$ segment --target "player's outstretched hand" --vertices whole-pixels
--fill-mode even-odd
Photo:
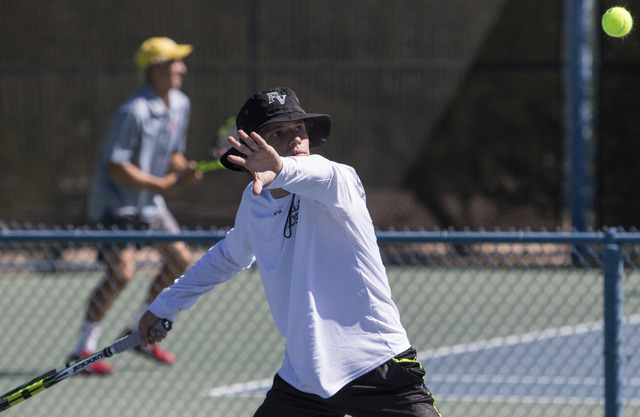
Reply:
[[[253,194],[258,195],[262,191],[263,187],[268,185],[272,182],[282,169],[282,162],[276,150],[272,147],[258,134],[253,132],[249,136],[242,130],[238,130],[238,134],[241,141],[238,141],[230,135],[227,139],[228,143],[244,155],[244,157],[233,155],[229,155],[229,160],[233,163],[242,166],[250,172],[254,179]]]

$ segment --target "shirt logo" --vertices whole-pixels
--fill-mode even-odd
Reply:
[[[282,106],[283,104],[284,106],[287,95],[281,95],[277,92],[271,92],[266,94],[269,100],[267,104],[271,104],[275,102],[275,100],[279,100],[278,101]]]
[[[299,196],[296,202],[296,196],[297,195],[293,194],[292,199],[287,218],[285,224],[283,234],[286,239],[291,238],[292,234],[293,228],[298,222],[298,216],[300,205],[300,200]]]

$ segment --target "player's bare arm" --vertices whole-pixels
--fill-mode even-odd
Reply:
[[[179,173],[171,172],[161,178],[144,172],[138,167],[131,163],[126,163],[121,165],[113,163],[108,163],[107,172],[111,178],[121,183],[130,187],[141,188],[145,188],[158,193],[164,196],[174,196],[184,184],[181,183]]]
[[[170,163],[170,170],[179,174],[181,186],[191,184],[202,179],[203,173],[199,170],[197,161],[193,160],[187,160],[182,153],[174,153],[171,158]]]

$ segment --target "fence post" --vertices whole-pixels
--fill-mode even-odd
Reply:
[[[604,263],[604,353],[605,391],[605,417],[623,417],[622,398],[622,370],[621,366],[622,354],[622,317],[623,291],[622,286],[623,264],[620,244],[616,242],[616,229],[612,228],[606,233],[603,257]]]

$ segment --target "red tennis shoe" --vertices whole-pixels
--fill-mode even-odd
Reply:
[[[134,350],[138,353],[144,356],[149,359],[161,364],[168,365],[172,365],[175,361],[175,356],[172,352],[162,349],[156,345],[152,345],[145,347],[139,344]]]
[[[81,374],[88,375],[105,376],[109,375],[113,373],[115,369],[113,366],[103,361],[98,361],[85,368],[81,372]],[[73,354],[69,357],[69,361],[77,360],[88,357],[92,354],[87,350],[83,350],[80,356]]]
[[[172,365],[175,361],[175,356],[172,352],[162,349],[157,345],[150,345],[146,347],[139,345],[134,348],[133,351],[151,360],[160,364],[167,365]],[[128,335],[133,332],[129,330],[124,335]]]

